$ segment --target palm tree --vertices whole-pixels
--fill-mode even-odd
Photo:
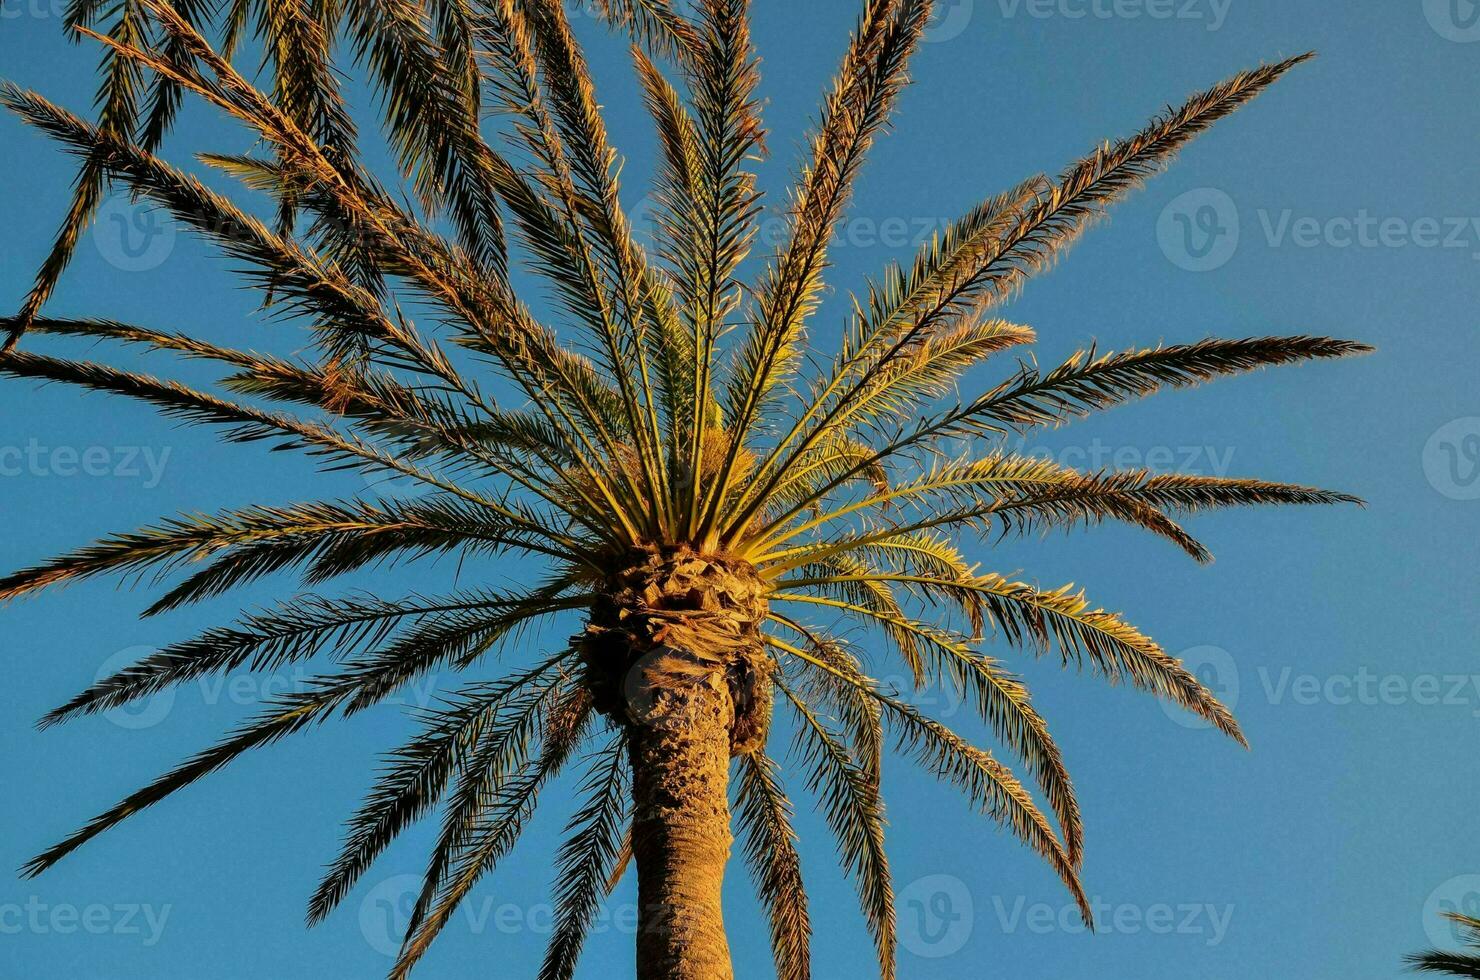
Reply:
[[[1480,978],[1480,954],[1449,953],[1436,950],[1429,950],[1406,957],[1406,961],[1415,972],[1427,972],[1459,977]],[[1480,950],[1480,920],[1458,913],[1446,913],[1446,917],[1454,923],[1467,946]]]
[[[769,925],[779,976],[809,976],[809,919],[783,771],[767,742],[777,704],[875,941],[882,975],[892,977],[896,935],[879,778],[887,744],[947,782],[1046,860],[1083,909],[1081,816],[1062,756],[1022,681],[980,649],[988,635],[1167,698],[1243,742],[1231,713],[1177,660],[1131,624],[1067,588],[1049,589],[983,570],[964,555],[962,539],[1123,522],[1159,535],[1200,561],[1209,554],[1174,518],[1219,506],[1352,502],[1346,495],[1282,483],[1136,471],[1082,472],[1007,451],[1008,438],[1154,393],[1273,365],[1365,352],[1359,343],[1305,336],[1217,340],[1108,353],[1085,349],[1047,372],[1026,363],[964,403],[949,397],[963,371],[1034,338],[995,309],[1179,148],[1304,60],[1302,56],[1240,73],[1051,178],[1036,177],[968,212],[908,262],[890,268],[853,304],[840,347],[828,355],[807,345],[834,229],[870,145],[887,125],[930,11],[927,0],[868,0],[819,116],[790,206],[788,239],[741,284],[762,202],[750,168],[764,150],[746,0],[701,0],[691,20],[655,0],[609,4],[613,23],[631,29],[635,66],[661,142],[656,247],[639,247],[619,201],[618,169],[580,49],[556,0],[429,3],[466,21],[447,29],[416,2],[264,3],[263,35],[279,55],[273,91],[258,90],[195,28],[197,5],[127,0],[136,28],[100,35],[114,73],[202,99],[246,126],[268,154],[199,157],[270,201],[266,220],[162,159],[128,127],[90,122],[11,85],[0,101],[84,160],[85,178],[117,182],[221,249],[248,277],[277,321],[307,326],[308,352],[282,357],[116,320],[41,318],[37,302],[5,327],[137,346],[220,368],[216,388],[16,348],[0,356],[0,373],[135,398],[235,443],[270,442],[324,463],[412,481],[419,493],[186,514],[109,538],[0,580],[0,600],[107,573],[181,573],[146,612],[159,614],[290,568],[314,584],[395,558],[517,556],[546,570],[525,589],[476,588],[438,596],[302,595],[153,653],[45,715],[44,725],[112,708],[208,673],[273,670],[332,651],[339,664],[34,858],[23,870],[38,875],[102,832],[252,749],[376,704],[416,677],[468,677],[387,760],[309,908],[311,921],[327,915],[399,832],[441,804],[441,828],[393,975],[405,977],[473,886],[513,847],[544,786],[578,765],[582,798],[556,859],[556,923],[541,978],[570,977],[598,903],[630,862],[639,887],[638,975],[646,979],[732,976],[719,896],[735,827]],[[361,165],[319,7],[347,11],[351,43],[378,80],[412,195],[384,186]],[[870,676],[888,661],[839,637],[849,623],[870,626],[915,680],[959,690],[1027,778]],[[514,294],[505,236],[551,295],[541,314]],[[525,638],[572,613],[582,624],[570,640],[536,653]],[[496,151],[478,124],[484,107],[504,118],[513,151]]]

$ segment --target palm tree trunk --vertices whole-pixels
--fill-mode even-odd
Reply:
[[[642,709],[635,712],[630,732],[634,803],[632,844],[639,889],[639,921],[636,952],[638,980],[732,980],[733,972],[724,928],[721,899],[723,876],[731,845],[728,786],[734,706],[723,675],[713,671],[688,672],[695,664],[685,655],[672,650],[661,657],[663,664],[648,663],[648,680],[664,675],[665,684],[642,684]]]

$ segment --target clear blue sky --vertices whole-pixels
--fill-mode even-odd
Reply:
[[[1039,663],[1019,664],[1065,748],[1088,820],[1087,888],[1100,901],[1101,935],[1083,935],[1051,873],[944,790],[897,763],[887,777],[905,978],[1025,977],[1136,980],[1398,977],[1400,955],[1440,938],[1436,909],[1480,906],[1479,846],[1472,828],[1480,793],[1474,739],[1480,707],[1475,545],[1480,506],[1480,386],[1476,380],[1480,258],[1480,8],[1468,0],[945,0],[895,131],[874,153],[835,263],[836,295],[817,323],[820,338],[834,335],[848,290],[944,220],[1037,170],[1056,171],[1102,139],[1130,132],[1161,107],[1244,67],[1314,47],[1322,56],[1198,143],[1024,293],[1010,315],[1037,328],[1048,361],[1096,337],[1108,348],[1227,335],[1308,332],[1359,338],[1382,348],[1375,357],[1257,375],[1128,407],[1035,444],[1071,463],[1169,466],[1320,484],[1365,496],[1368,509],[1225,513],[1193,522],[1219,560],[1201,569],[1152,539],[1116,530],[976,551],[983,562],[1054,585],[1075,580],[1195,663],[1232,699],[1254,745],[1247,753],[1139,695]],[[309,979],[375,976],[433,827],[407,834],[325,926],[306,931],[301,910],[377,760],[407,730],[394,708],[304,736],[244,760],[102,837],[35,882],[0,870],[0,978]],[[133,713],[36,733],[31,722],[119,659],[230,617],[231,604],[138,621],[143,596],[97,582],[3,609],[7,683],[0,688],[0,868],[9,869],[212,737],[284,678],[190,687]],[[357,480],[176,428],[133,405],[10,381],[0,386],[0,563],[11,568],[178,510],[329,497],[365,489]],[[84,242],[51,312],[99,315],[241,339],[253,307],[222,263],[185,235],[149,234],[123,200]],[[533,976],[543,949],[551,854],[570,799],[560,786],[514,857],[483,885],[421,970],[425,977]],[[772,151],[766,186],[779,189],[855,14],[855,2],[756,0]],[[74,166],[38,135],[0,119],[0,307],[17,306],[64,207]],[[90,105],[96,51],[63,43],[57,0],[2,0],[0,73],[82,111]],[[818,978],[868,977],[875,967],[853,896],[801,786],[795,782],[815,924]],[[586,23],[604,98],[624,151],[630,205],[641,201],[652,145],[620,48]],[[731,936],[740,977],[770,976],[766,938],[738,861],[730,878]],[[630,880],[614,895],[612,923],[591,941],[583,977],[631,976]],[[245,149],[238,133],[192,107],[168,154]],[[445,587],[454,570],[446,564],[365,581],[394,591]],[[279,580],[246,596],[262,602],[293,588]],[[497,582],[529,576],[526,568],[488,569]]]

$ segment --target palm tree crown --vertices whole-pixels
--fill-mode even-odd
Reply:
[[[92,31],[101,4],[77,3],[72,26],[105,45],[107,83],[96,125],[12,85],[0,100],[83,159],[83,176],[68,222],[11,331],[115,341],[220,367],[218,389],[15,348],[0,356],[0,372],[135,398],[238,443],[269,441],[341,467],[413,480],[420,493],[194,513],[109,538],[0,580],[0,599],[107,573],[184,572],[147,610],[159,614],[289,568],[316,584],[395,557],[521,555],[547,570],[530,588],[402,597],[303,595],[151,654],[51,711],[44,724],[104,710],[208,673],[271,670],[333,651],[340,665],[88,823],[25,867],[38,874],[98,834],[255,747],[377,703],[422,674],[473,674],[388,760],[311,904],[311,920],[328,914],[399,831],[442,804],[441,829],[394,976],[406,974],[472,887],[511,849],[545,786],[572,763],[585,767],[581,803],[557,858],[556,923],[542,978],[569,977],[600,899],[631,859],[642,891],[641,975],[726,977],[729,958],[715,911],[734,815],[784,979],[809,976],[809,921],[782,770],[767,746],[773,709],[786,717],[800,767],[855,882],[885,977],[894,972],[894,912],[879,788],[886,739],[1041,854],[1084,908],[1082,819],[1062,756],[1022,682],[979,648],[988,636],[1168,698],[1242,742],[1234,717],[1182,664],[1132,625],[1067,588],[1049,589],[984,570],[965,556],[963,539],[1124,521],[1161,536],[1201,562],[1209,554],[1175,519],[1218,506],[1350,502],[1343,494],[1265,481],[1131,471],[1083,472],[1008,451],[1008,438],[1152,394],[1266,366],[1363,352],[1361,344],[1308,336],[1221,340],[1106,353],[1086,349],[1048,371],[1025,363],[967,402],[951,399],[963,371],[1034,338],[996,310],[1105,211],[1206,128],[1252,99],[1304,57],[1241,72],[1051,178],[1037,176],[973,209],[856,298],[838,350],[810,348],[806,328],[819,307],[830,240],[870,146],[887,126],[930,13],[928,0],[868,0],[818,117],[789,207],[788,237],[742,281],[762,204],[751,169],[764,150],[746,0],[700,0],[691,19],[658,0],[609,0],[603,13],[633,38],[632,58],[660,140],[655,245],[639,246],[619,199],[618,169],[580,47],[557,0],[267,0],[216,7],[195,0],[124,0],[108,30]],[[44,318],[39,313],[106,181],[121,183],[233,258],[276,316],[309,329],[310,352],[285,358],[113,320]],[[246,126],[268,154],[200,156],[273,204],[265,219],[154,154],[184,94],[198,97]],[[1027,778],[869,676],[888,661],[839,637],[847,623],[869,625],[915,681],[959,690]],[[362,166],[330,51],[343,38],[375,83],[411,195],[380,183]],[[541,621],[572,612],[583,625],[568,643],[512,666],[493,657]],[[254,10],[274,82],[261,92],[232,63]],[[551,293],[540,313],[514,294],[508,244]],[[512,151],[485,136],[484,110],[497,114]]]

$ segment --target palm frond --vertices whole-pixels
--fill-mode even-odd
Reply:
[[[208,568],[162,602],[161,609],[213,594],[264,573],[317,558],[324,559],[317,576],[326,578],[339,568],[351,569],[401,547],[419,550],[458,547],[477,541],[496,546],[502,541],[512,544],[522,531],[532,535],[524,544],[541,549],[532,525],[524,526],[444,500],[304,504],[286,507],[255,507],[213,515],[184,515],[137,531],[116,535],[44,564],[0,578],[0,601],[97,574],[137,572],[148,569],[167,571],[207,558],[224,549],[249,549],[243,557]],[[283,542],[282,551],[262,550],[262,542]]]
[[[518,598],[481,590],[433,599],[415,595],[399,601],[380,600],[370,596],[333,599],[310,595],[295,598],[270,611],[246,615],[237,626],[212,628],[194,638],[167,646],[97,682],[41,719],[42,728],[80,715],[109,710],[192,679],[245,667],[253,671],[268,671],[313,658],[329,648],[344,656],[378,645],[404,623],[451,612],[485,613],[491,618],[514,611],[535,615],[537,609],[557,610],[570,607],[570,600]]]
[[[1459,977],[1480,978],[1480,956],[1468,955],[1431,950],[1407,956],[1405,960],[1412,972],[1427,972]]]
[[[749,160],[764,152],[764,134],[755,93],[760,78],[750,36],[746,0],[705,0],[700,9],[700,42],[692,82],[694,108],[692,121],[669,84],[654,70],[641,70],[667,162],[659,197],[664,257],[674,271],[690,330],[693,361],[688,456],[697,467],[710,428],[721,425],[721,416],[712,394],[716,344],[727,318],[741,303],[741,287],[731,279],[750,250],[761,205]],[[686,528],[692,532],[699,515],[701,493],[696,479],[689,489]]]
[[[832,596],[849,605],[866,611],[883,632],[911,672],[917,687],[924,683],[926,672],[920,649],[920,635],[906,615],[891,584],[881,580],[867,567],[848,554],[827,557],[815,565],[804,566],[798,573],[811,576],[803,581],[822,594]]]
[[[866,408],[868,388],[901,389],[915,396],[905,404],[915,403],[980,359],[1014,343],[1013,335],[1026,342],[1032,331],[993,321],[979,322],[970,318],[970,291],[960,292],[956,287],[978,255],[998,240],[1042,187],[1041,176],[981,205],[922,248],[909,274],[892,265],[881,285],[870,285],[867,310],[855,300],[855,311],[844,333],[842,348],[825,380],[818,383],[790,431],[775,444],[761,470],[774,465],[778,474],[752,491],[747,515],[770,498],[782,474],[796,465],[814,445],[846,427]],[[965,349],[951,354],[954,345],[938,336],[956,322],[957,344],[965,343]],[[876,409],[859,421],[867,422],[883,414]],[[930,354],[920,353],[922,343],[937,348]],[[900,357],[909,362],[902,367],[894,365]],[[946,363],[937,369],[936,361],[944,356]]]
[[[920,761],[943,779],[966,791],[974,803],[1049,862],[1074,899],[1084,922],[1093,929],[1093,914],[1079,879],[1076,860],[1060,843],[1030,795],[1009,769],[941,724],[925,717],[904,702],[887,701],[889,718],[897,723],[901,750],[914,749]]]
[[[636,43],[640,44],[655,56],[668,57],[681,64],[691,61],[699,44],[698,31],[693,23],[675,10],[670,0],[595,0],[596,9],[612,28],[625,30]]]
[[[773,954],[779,980],[811,980],[810,943],[812,931],[797,849],[797,838],[791,824],[792,807],[780,783],[779,765],[761,750],[739,758],[739,775],[736,802],[739,829],[744,838],[744,855],[761,901],[768,913]]]
[[[837,842],[840,860],[846,873],[853,878],[868,927],[875,941],[882,979],[891,980],[894,975],[896,940],[892,884],[884,841],[884,816],[878,781],[856,764],[844,743],[829,729],[802,698],[778,680],[778,686],[799,717],[793,751],[811,764],[807,785],[817,798]]]
[[[1314,56],[1307,53],[1240,73],[1204,91],[1196,93],[1180,107],[1157,118],[1135,135],[1102,147],[1069,169],[980,259],[972,275],[961,278],[960,287],[976,291],[979,308],[986,308],[1010,296],[1030,277],[1046,267],[1111,206],[1165,167],[1180,149],[1215,124],[1248,103],[1293,68]]]
[[[273,106],[184,23],[161,7],[156,13],[217,76],[214,84],[196,75],[171,74],[194,91],[248,124],[298,161],[309,181],[319,183],[352,218],[356,228],[370,233],[389,253],[384,257],[428,291],[428,296],[466,324],[458,342],[489,354],[555,424],[563,421],[585,445],[589,425],[613,447],[604,421],[614,416],[607,390],[586,358],[561,347],[496,278],[492,281],[443,247],[435,237],[400,213],[383,194],[366,185],[363,175],[342,173],[313,140]],[[230,208],[203,188],[130,147],[110,146],[110,152],[121,153],[147,190],[163,183],[165,202],[181,219],[203,223],[199,216]],[[85,125],[27,93],[18,93],[19,111],[65,140],[89,144],[101,138]],[[167,75],[175,70],[139,50],[120,47],[122,52]],[[290,256],[267,262],[272,269],[281,264],[299,276],[302,265]],[[248,222],[253,243],[259,252],[266,229]],[[405,348],[404,331],[391,330],[382,339]],[[237,224],[216,219],[212,224],[235,231]],[[282,274],[274,271],[267,279],[275,288]],[[276,242],[268,241],[270,253],[282,252]],[[335,287],[329,293],[337,299],[344,290]],[[323,276],[308,278],[315,286]],[[499,160],[491,160],[497,176]]]
[[[429,710],[417,735],[386,756],[386,765],[372,791],[348,823],[344,845],[310,900],[308,914],[310,924],[320,921],[342,901],[357,880],[400,832],[432,809],[450,781],[484,745],[509,737],[521,722],[519,699],[532,684],[536,692],[531,699],[540,702],[551,685],[550,674],[575,655],[568,649],[530,669],[497,682],[474,685],[455,693],[446,706]]]
[[[429,210],[446,210],[456,225],[463,248],[479,267],[500,275],[507,264],[491,152],[479,133],[479,115],[476,91],[468,92],[465,72],[450,67],[427,27],[421,4],[406,0],[342,0],[343,19],[359,59],[368,66],[380,89],[388,128],[404,171],[415,176],[415,186]]]
[[[744,431],[751,427],[776,388],[790,375],[800,357],[802,328],[817,304],[830,234],[847,204],[866,153],[888,121],[898,95],[907,81],[907,66],[928,21],[929,0],[870,0],[853,38],[813,138],[813,156],[803,176],[794,206],[790,240],[761,281],[755,324],[737,354],[727,386],[726,425]],[[713,523],[728,491],[738,452],[738,441],[730,453],[707,506],[706,523]]]
[[[10,351],[53,293],[75,251],[78,240],[102,203],[107,189],[107,172],[102,151],[85,155],[67,213],[51,247],[0,350]],[[144,73],[139,65],[127,58],[117,57],[110,48],[104,52],[102,64],[103,81],[96,99],[99,110],[98,130],[127,139],[138,125]],[[107,29],[108,35],[122,43],[136,45],[142,42],[148,32],[142,5],[138,0],[123,0],[112,7],[115,19]],[[86,0],[70,5],[65,27],[70,31],[94,21],[104,8],[101,0]],[[174,93],[166,88],[159,97],[167,107],[173,103]],[[153,114],[157,119],[164,111],[157,110]]]
[[[515,5],[526,16],[554,122],[562,140],[558,174],[566,199],[566,207],[573,220],[572,231],[603,301],[601,334],[612,376],[616,379],[628,412],[628,429],[642,463],[651,503],[661,510],[667,499],[660,491],[663,460],[658,450],[661,440],[645,340],[649,314],[658,295],[644,288],[650,279],[643,253],[635,246],[620,202],[615,150],[611,149],[584,57],[559,4],[548,0],[523,0]]]
[[[953,413],[958,416],[935,432],[943,436],[975,431],[1001,432],[1004,425],[1019,428],[1054,424],[1152,394],[1164,388],[1189,387],[1221,377],[1310,359],[1343,357],[1371,352],[1368,345],[1322,337],[1290,336],[1232,340],[1208,339],[1193,344],[1165,346],[1096,356],[1094,348],[1077,352],[1045,374],[1025,365],[1018,375]]]
[[[395,688],[383,685],[385,672],[393,672],[399,682],[409,671],[409,666],[400,660],[390,663],[381,662],[353,663],[342,673],[311,678],[300,691],[268,701],[269,709],[238,729],[216,745],[202,751],[101,814],[73,834],[24,864],[21,871],[26,877],[34,877],[104,831],[201,778],[220,769],[248,751],[268,745],[314,724],[323,723],[334,711],[347,707],[369,687],[378,687],[384,695]]]
[[[1241,744],[1247,743],[1228,709],[1177,660],[1117,614],[1091,608],[1083,594],[1073,592],[1069,586],[1049,592],[993,574],[966,580],[931,580],[924,577],[886,574],[873,576],[885,582],[932,586],[941,591],[956,591],[978,597],[988,621],[1011,644],[1041,655],[1056,648],[1065,665],[1087,663],[1113,683],[1126,681],[1197,714]],[[792,592],[776,592],[775,600],[825,605],[872,617],[869,609],[832,599]],[[837,583],[817,583],[806,579],[780,582],[783,587],[829,587]]]
[[[540,973],[540,980],[571,980],[588,931],[619,858],[628,820],[629,762],[625,737],[620,735],[592,759],[582,790],[587,798],[566,826],[567,836],[556,858],[559,875],[555,897],[554,929]]]
[[[1065,762],[1045,720],[1036,711],[1025,685],[996,661],[973,650],[966,639],[950,631],[905,619],[888,619],[891,629],[910,632],[927,661],[928,677],[957,691],[991,728],[995,736],[1024,762],[1043,790],[1063,830],[1066,858],[1076,868],[1083,856],[1083,826],[1078,803]],[[872,686],[853,657],[838,655],[836,642],[817,637],[811,630],[801,630],[807,639],[808,662],[819,661],[826,674],[847,679],[848,690],[855,691]],[[878,621],[885,618],[871,611],[861,614]],[[792,620],[777,616],[791,628],[799,628]]]
[[[1048,861],[1071,892],[1087,924],[1093,925],[1093,917],[1079,879],[1077,862],[1058,840],[1031,796],[1012,773],[988,753],[971,745],[944,725],[926,717],[912,706],[877,689],[875,682],[843,664],[827,662],[772,638],[772,642],[818,671],[832,677],[880,703],[886,717],[897,727],[900,751],[911,753],[935,774],[963,789],[982,811],[1006,826]]]
[[[592,713],[589,693],[576,687],[565,694],[544,719],[541,755],[501,782],[478,785],[475,810],[452,838],[440,842],[423,892],[412,915],[403,945],[390,980],[403,980],[475,884],[512,848],[536,805],[540,788],[562,769],[585,735]],[[444,853],[447,843],[455,844],[456,856]]]

